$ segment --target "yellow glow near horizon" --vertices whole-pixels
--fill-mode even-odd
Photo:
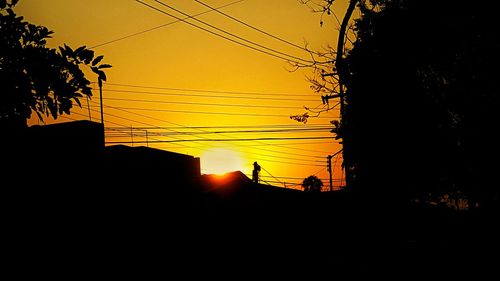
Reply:
[[[208,150],[203,153],[200,159],[202,171],[206,174],[217,174],[219,175],[234,171],[243,171],[243,162],[240,154],[232,150],[223,148],[214,148]]]
[[[139,127],[137,135],[117,135],[115,130],[106,135],[107,145],[134,141],[136,145],[146,145],[145,130],[149,130],[149,147],[200,157],[204,173],[223,173],[239,169],[251,178],[254,160],[271,175],[291,184],[300,184],[302,179],[314,174],[327,180],[326,157],[340,150],[342,146],[333,140],[312,140],[239,141],[223,146],[223,142],[198,141],[206,138],[233,139],[332,137],[330,130],[319,131],[259,132],[284,126],[296,129],[330,125],[329,121],[338,118],[339,107],[323,113],[317,118],[311,118],[306,125],[289,119],[289,115],[305,113],[304,107],[315,108],[322,106],[321,97],[312,91],[307,77],[311,76],[311,69],[303,68],[290,72],[291,67],[286,61],[226,40],[182,22],[172,23],[175,19],[134,1],[112,0],[51,0],[37,1],[21,0],[14,10],[29,22],[46,26],[55,32],[52,39],[48,40],[48,46],[52,48],[66,44],[75,49],[83,45],[93,48],[97,55],[104,55],[103,63],[112,64],[112,68],[106,69],[107,81],[103,88],[104,120],[109,129],[131,130]],[[319,24],[321,16],[296,0],[276,0],[272,1],[243,1],[224,7],[222,11],[242,21],[300,46],[306,44],[312,50],[321,50],[328,45],[336,46],[338,24],[333,16],[325,17],[323,27]],[[216,12],[207,12],[197,18],[234,34],[280,52],[307,60],[311,57],[308,52],[265,35],[227,18]],[[90,105],[82,98],[82,109],[75,105],[71,115],[53,120],[49,117],[44,119],[47,124],[75,120],[100,121],[99,90],[94,90]],[[191,15],[202,13],[210,9],[192,1],[175,0],[167,3]],[[334,178],[343,178],[341,159],[332,160]],[[334,6],[336,15],[343,15],[350,1],[338,0]],[[234,2],[234,0],[204,0],[207,4],[217,7]],[[245,130],[246,126],[258,132],[208,134],[212,131]],[[151,0],[144,1],[169,13],[173,11]],[[42,124],[35,113],[29,124]],[[211,152],[216,146],[233,152]],[[96,76],[89,72],[88,79],[95,82]],[[266,96],[241,93],[264,93]],[[195,141],[173,142],[181,139]],[[273,179],[279,187],[284,184]],[[215,128],[211,126],[227,127],[231,129]],[[198,125],[205,129],[192,129]],[[235,95],[223,92],[240,92]],[[170,89],[188,89],[183,91]]]

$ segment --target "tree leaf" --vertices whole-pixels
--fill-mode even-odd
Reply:
[[[40,111],[38,110],[35,111],[37,115],[40,120],[43,120],[43,117]]]
[[[86,49],[88,50],[84,50],[89,52],[86,52],[85,61],[84,59],[85,64],[90,64],[92,61],[94,57],[94,51],[90,50]]]
[[[77,104],[78,104],[80,108],[82,107],[81,103],[79,99],[75,97],[74,99]]]
[[[77,55],[86,48],[85,44],[84,46],[82,46],[78,48],[75,50],[75,54],[77,54]]]
[[[64,47],[68,54],[72,54],[75,52],[70,48],[72,47],[70,47],[66,44],[64,44]]]
[[[101,55],[97,57],[92,61],[92,66],[96,66],[104,57],[105,56]]]
[[[99,74],[97,75],[99,75],[99,79],[101,79],[103,81],[107,81],[107,78],[104,72],[104,71],[99,70]]]
[[[82,89],[82,93],[87,96],[90,97],[92,96],[92,92],[90,88],[86,87]]]
[[[98,67],[100,69],[108,68],[111,68],[112,66],[108,64],[103,64]]]
[[[90,64],[92,60],[94,55],[94,51],[88,49],[84,49],[79,53],[77,54],[79,59],[85,63],[86,65]]]
[[[0,9],[4,9],[5,8],[7,4],[6,0],[0,0]]]

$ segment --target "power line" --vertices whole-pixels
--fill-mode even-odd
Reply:
[[[262,179],[261,181],[267,184],[268,185],[275,187],[278,187],[278,186],[272,184],[280,184],[280,185],[284,184],[284,187],[279,187],[280,188],[284,188],[296,190],[300,190],[297,188],[290,188],[293,186],[298,186],[302,185],[298,183],[287,182],[272,180],[266,180]],[[244,174],[248,177],[252,177],[248,174]]]
[[[76,112],[72,111],[74,112],[71,112],[71,114],[79,115],[83,117],[88,118],[88,115],[83,114]],[[111,121],[107,122],[109,121],[106,122],[109,123],[119,126],[125,126],[125,125],[117,123]],[[100,113],[100,112],[93,109],[91,109],[92,111]]]
[[[165,132],[151,131],[147,129],[135,128],[134,129],[139,131],[136,135],[141,136],[153,135],[158,136],[169,137],[175,135],[186,135],[190,136],[205,135],[220,135],[249,133],[254,134],[257,132],[260,135],[266,131],[261,132],[255,131],[246,131],[248,132],[243,131],[237,132],[239,131],[226,131],[214,132],[210,131],[202,132],[177,132],[179,131],[173,132]],[[120,137],[124,135],[128,135],[131,127],[124,127],[118,128],[106,127],[106,130],[110,130],[115,132],[114,136],[108,134],[109,137]],[[289,133],[289,131],[284,131],[281,133]],[[269,132],[275,134],[279,132]],[[142,134],[140,131],[144,131]],[[308,131],[303,133],[309,133]],[[331,137],[326,137],[329,138]]]
[[[283,179],[298,180],[302,180],[305,178],[295,177],[285,177],[277,176],[273,178]],[[323,181],[327,181],[330,179],[324,178],[318,178]],[[332,181],[338,181],[336,182],[343,180],[339,178],[340,179],[332,179]],[[269,177],[271,176],[267,176],[263,175],[262,177]]]
[[[107,121],[107,123],[116,124],[114,125],[120,126],[124,128],[126,128],[126,126],[125,125],[110,121]],[[77,112],[72,112],[72,114],[74,114],[79,115],[85,117],[89,117],[85,115]],[[100,113],[101,112],[93,109],[91,110],[98,113]],[[178,144],[185,147],[190,147],[182,144]],[[153,137],[151,139],[155,140],[159,140]],[[105,133],[105,137],[107,138],[107,136]],[[133,136],[137,136],[139,137],[141,136],[135,135]],[[73,120],[77,121],[74,119],[73,119]]]
[[[126,128],[126,125],[125,125],[110,121],[105,122],[107,123],[111,123],[121,127]],[[74,114],[79,115],[85,117],[89,117],[85,115],[77,112],[73,112],[70,114]],[[99,113],[100,113],[100,111],[94,110],[92,108],[92,111]],[[134,134],[135,135],[133,136],[142,137],[136,134]],[[72,119],[72,120],[77,121],[76,119]],[[109,136],[105,135],[106,138]],[[154,138],[153,138],[151,139],[158,140]],[[113,130],[112,128],[111,130]],[[130,134],[129,135],[130,137]]]
[[[60,115],[61,118],[63,118],[74,121],[80,121],[77,119],[75,119],[65,115]]]
[[[305,178],[289,177],[275,177],[271,175],[271,176],[277,180],[279,181],[275,182],[276,183],[284,183],[285,185],[294,186],[301,186],[301,183],[300,183],[282,182],[275,178],[286,179],[295,179],[302,180]],[[315,173],[312,175],[316,175],[326,170],[326,166]],[[343,180],[341,179],[333,179],[332,181],[340,182]],[[328,179],[320,179],[325,181]],[[267,176],[263,176],[261,177],[265,177]],[[269,182],[273,182],[275,181],[271,181]]]
[[[256,152],[252,152],[251,154],[256,156],[265,157],[267,158],[259,158],[266,161],[277,161],[273,159],[282,159],[296,161],[300,161],[300,163],[296,162],[293,164],[303,164],[307,165],[314,164],[322,163],[324,161],[316,160],[312,160],[300,158],[294,158],[278,155],[269,155],[263,154]],[[125,135],[121,137],[130,137],[130,135]],[[124,143],[120,141],[119,141],[115,141],[115,143]],[[271,160],[268,158],[267,157],[273,158]],[[317,159],[322,157],[318,157],[314,159]],[[145,137],[143,136],[138,136],[141,137]],[[119,137],[114,137],[117,138]],[[133,142],[136,143],[138,142]]]
[[[276,181],[269,180],[265,180],[263,179],[261,180],[267,183],[271,182],[276,183],[280,183],[280,184],[284,183],[286,185],[301,185],[301,183],[296,183],[286,182],[279,179],[288,179],[295,180],[293,179],[302,180],[305,178],[291,177],[285,177],[275,176],[273,175],[263,167],[261,165],[261,169],[262,169],[269,174],[269,176],[261,175],[258,177],[268,178],[272,178]],[[331,181],[340,182],[343,180],[341,179],[334,179]],[[326,168],[323,168],[317,173],[316,174],[324,170],[326,170]],[[325,181],[329,180],[327,179],[321,179],[320,177],[320,180]]]
[[[301,142],[286,144],[281,144],[278,146],[283,147],[288,146],[303,145],[307,145],[330,144],[335,144],[332,142],[319,141],[315,142]],[[269,145],[276,146],[276,144],[271,144],[262,143],[258,144],[253,144],[252,147],[269,146]],[[325,151],[315,151],[313,152],[318,152],[322,154],[326,154],[329,152]],[[323,158],[325,157],[321,157],[319,158]]]
[[[220,8],[214,7],[211,6],[203,2],[198,0],[193,0],[196,2],[230,19],[239,23],[256,31],[266,35],[286,44],[308,52],[312,52],[311,51],[305,48],[294,43],[288,41],[263,30],[247,23],[240,20],[228,14],[221,11],[220,12]]]
[[[257,160],[260,162],[268,162],[277,163],[286,164],[302,166],[312,166],[317,167],[315,166],[320,166],[322,165],[306,163],[302,163],[286,161],[274,160],[266,159],[255,157],[252,159]]]
[[[285,53],[265,46],[239,36],[232,33],[224,30],[206,22],[196,18],[191,17],[191,19],[205,25],[218,31],[238,39],[248,43],[259,47],[267,50],[273,52],[277,53],[281,55],[287,56],[294,59],[298,61],[302,61],[308,63],[314,63],[314,62],[307,60],[291,55]],[[190,15],[179,10],[161,1],[157,0],[155,0],[155,2],[181,14],[189,17]],[[183,21],[186,22],[187,24],[187,21]]]
[[[136,123],[148,126],[154,126],[151,124],[139,121],[134,120],[120,116],[115,115],[108,112],[105,112],[106,115],[121,119]],[[200,149],[195,147],[194,147],[183,144],[178,144],[187,148],[198,149]],[[120,124],[119,124],[117,125],[119,126],[128,127]],[[92,101],[91,101],[92,103],[97,104],[99,103]],[[112,123],[114,122],[108,121],[106,122],[108,123]],[[91,110],[95,112],[97,111],[93,109],[92,109]],[[105,107],[111,107],[106,105]],[[154,141],[160,141],[155,139]],[[107,143],[111,143],[113,142],[109,142]],[[171,137],[174,138],[176,137]],[[113,108],[112,106],[111,108]],[[116,124],[115,122],[114,124]],[[124,143],[123,141],[122,143]],[[136,143],[135,141],[134,143]],[[149,144],[149,141],[148,142]]]
[[[165,120],[134,112],[106,105],[105,107],[107,107],[115,109],[124,112],[147,118],[158,121],[163,122],[182,127],[184,127],[184,126],[176,123]],[[302,148],[286,147],[286,145],[270,144],[262,142],[256,142],[266,145],[281,147],[288,149],[298,150],[301,151],[318,152],[323,154],[326,152],[321,151],[311,150]],[[299,156],[317,158],[324,158],[315,156],[301,154],[285,151],[278,152],[282,154],[283,154]],[[261,148],[261,150],[270,152],[275,153],[278,151],[269,149]],[[197,130],[204,131],[203,129],[199,129]],[[248,147],[252,147],[250,144]]]
[[[144,94],[153,95],[176,96],[180,96],[184,97],[188,96],[193,97],[216,98],[237,99],[242,99],[249,100],[247,99],[258,100],[269,100],[290,101],[313,102],[319,101],[315,99],[308,99],[286,98],[279,98],[257,97],[252,96],[248,97],[237,96],[217,95],[207,95],[197,94],[175,93],[154,92],[140,91],[123,90],[111,89],[103,89],[103,92],[114,92],[123,93]],[[92,89],[95,90],[97,89]]]
[[[260,181],[265,183],[266,184],[270,186],[274,186],[272,184],[262,179],[260,179]]]
[[[201,150],[201,148],[197,147],[182,145],[185,147],[197,149]],[[298,154],[284,152],[280,153],[283,154],[290,154],[297,155],[301,156]],[[257,160],[261,161],[268,161],[270,160],[266,160],[257,158]],[[301,163],[297,163],[297,165],[307,165],[302,163]],[[147,117],[149,117],[145,115],[143,115],[141,116]],[[288,163],[292,164],[296,164],[294,163],[288,162]],[[272,160],[271,160],[271,162],[277,162]],[[132,112],[131,112],[129,113],[136,114]],[[151,117],[151,118],[156,119],[158,118],[155,118]],[[173,122],[170,122],[166,121],[166,122],[171,123]],[[116,142],[119,143],[124,143],[122,142]],[[123,110],[125,112],[129,112],[124,110]],[[284,163],[280,161],[279,163]],[[314,157],[317,158],[321,158],[319,157]],[[160,120],[161,122],[161,119],[157,119]],[[137,143],[137,142],[138,141],[134,142]],[[271,152],[276,152],[274,151],[273,151]],[[311,156],[310,156],[308,157],[313,157]],[[299,159],[298,159],[296,160],[301,160]],[[254,152],[253,154],[255,154]]]
[[[171,124],[176,125],[176,127],[166,127],[158,126],[144,127],[140,127],[138,128],[145,129],[165,129],[176,132],[180,132],[171,129],[196,129],[203,132],[208,132],[200,129],[205,128],[212,128],[210,127],[195,127],[185,126],[172,122],[166,120],[153,117],[147,115],[141,114],[123,109],[123,108],[106,105],[105,107],[107,107],[118,110],[128,113],[147,118],[154,120]],[[218,126],[216,127],[212,127],[215,128],[222,128],[225,126]],[[233,126],[236,127],[240,127],[238,126]]]
[[[289,148],[285,146],[306,145],[311,145],[316,144],[314,145],[323,144],[335,144],[331,142],[327,142],[319,141],[317,142],[296,142],[288,144],[281,144],[280,146],[287,148]],[[246,147],[251,148],[265,146],[275,146],[275,144],[267,143],[257,143],[253,144],[244,145],[238,144],[232,144],[232,146],[241,147]],[[300,156],[308,157],[319,158],[323,159],[325,157],[321,156],[302,155]],[[319,153],[323,154],[327,154],[330,152],[324,151],[323,151]],[[272,152],[277,152],[275,151],[269,151]],[[167,146],[170,147],[172,146]]]
[[[181,21],[192,26],[197,28],[214,35],[232,42],[259,52],[278,58],[287,62],[291,62],[298,65],[305,66],[304,64],[297,61],[294,61],[276,54],[271,53],[267,51],[263,50],[257,48],[238,41],[217,33],[205,28],[192,23],[185,20],[155,7],[148,4],[140,0],[134,0],[137,2],[143,5],[152,9]]]
[[[268,171],[263,167],[261,165],[261,169],[268,173],[271,177],[275,179],[279,182],[281,183],[282,182],[277,179]]]
[[[147,89],[170,90],[174,91],[195,92],[209,93],[232,94],[248,95],[277,96],[301,96],[305,97],[306,96],[310,97],[311,94],[287,93],[275,93],[253,92],[232,91],[220,90],[213,90],[195,89],[181,88],[163,87],[147,86],[127,84],[111,83],[106,83],[106,85],[120,86],[124,87],[139,88]],[[96,82],[91,82],[94,83]]]
[[[313,166],[321,166],[319,165],[302,163],[287,161],[272,160],[255,157],[255,159],[264,162],[270,162],[288,164],[292,165]],[[290,158],[279,156],[272,156],[256,153],[252,153],[255,155],[261,155],[267,157],[281,158],[293,160],[298,161],[312,162],[315,163],[315,161],[303,159],[294,158]],[[107,113],[105,114],[126,120],[133,121],[127,118],[122,117]],[[152,143],[165,142],[160,140],[152,138],[154,140],[152,141],[145,141],[148,143]],[[197,149],[201,150],[201,148],[192,146],[182,145],[187,148]],[[131,143],[133,142],[107,142],[108,144],[119,143]],[[133,143],[144,143],[144,141],[134,141]],[[128,129],[128,127],[120,124],[118,125]],[[134,121],[135,122],[139,123],[143,123],[145,122]],[[97,112],[96,110],[92,110],[92,111]],[[96,102],[91,101],[94,103]],[[105,106],[108,107],[110,106]],[[180,141],[182,140],[177,140]],[[287,153],[282,153],[285,154]]]
[[[168,104],[176,104],[191,105],[210,106],[233,107],[257,108],[283,109],[296,109],[299,107],[295,106],[296,107],[288,106],[277,106],[257,105],[235,104],[208,103],[190,102],[169,101],[153,100],[136,99],[118,98],[103,98],[106,100],[120,101],[133,102],[155,103]]]
[[[176,134],[189,135],[212,134],[224,134],[247,133],[280,133],[301,132],[320,131],[330,130],[330,128],[301,128],[299,129],[274,129],[252,130],[241,130],[219,131],[184,131],[180,132],[168,133],[156,132],[157,134],[165,136]],[[137,127],[134,129],[145,130],[155,129],[154,127]],[[114,129],[120,131],[120,128],[107,127],[107,128]]]
[[[253,158],[255,159],[262,162],[267,162],[280,163],[293,165],[312,166],[322,166],[314,163],[319,163],[319,161],[305,160],[307,159],[290,158],[284,157],[272,156],[256,153],[251,153],[254,155],[258,155],[266,157],[272,157],[276,158],[287,159],[297,161],[305,161],[303,162],[296,162],[275,160],[256,157]],[[144,141],[118,141],[114,142],[106,142],[111,144],[116,143],[133,143],[138,144],[146,142]],[[147,143],[168,142],[166,141],[161,141],[158,140],[154,141],[150,141]],[[198,149],[202,149],[198,147],[191,147],[190,148]],[[305,162],[310,162],[308,163],[303,163]]]
[[[167,140],[165,141],[161,140],[149,141],[149,143],[162,143],[183,142],[189,142],[212,141],[220,141],[218,140],[208,139],[198,139],[196,140]],[[291,162],[290,161],[286,162],[282,161],[266,159],[258,158],[254,158],[260,161],[267,162],[271,162],[289,164],[295,165],[312,166],[320,166],[322,165],[309,164],[305,163]],[[281,158],[301,161],[317,163],[320,161],[315,161],[303,159],[292,158],[288,158],[280,156],[274,156],[264,155],[257,153],[252,153],[255,155],[259,155],[267,157]],[[261,140],[259,139],[230,139],[228,140],[219,140],[222,141],[226,142],[229,141],[238,141],[257,140]],[[110,143],[131,143],[133,142],[129,141],[123,142],[125,141],[121,141],[117,142],[107,142]],[[144,141],[134,141],[133,143],[140,143],[144,143]],[[262,138],[262,140],[271,140],[267,138],[266,138]],[[286,138],[282,138],[279,140],[283,140]],[[287,138],[290,139],[297,139],[295,138]],[[273,138],[276,139],[278,138]]]
[[[238,116],[264,117],[284,117],[289,118],[289,115],[277,114],[270,114],[248,113],[242,113],[220,112],[198,111],[181,110],[161,109],[144,108],[126,107],[115,107],[118,108],[132,110],[145,111],[168,112],[178,113],[195,114],[217,115]],[[318,116],[317,118],[330,119],[335,118],[339,118],[338,116],[334,117]]]
[[[303,148],[299,148],[289,147],[288,148],[289,149],[299,150],[301,151],[312,152],[324,154],[329,152],[327,152],[322,151],[307,149]],[[288,144],[275,144],[274,146],[287,148],[286,145]],[[340,142],[330,142],[331,144],[338,143]],[[320,157],[323,158],[325,157]]]
[[[141,138],[142,137],[147,137],[149,140],[149,135],[144,135],[136,133],[133,133],[133,127],[128,127],[129,133],[125,134],[126,133],[122,132],[119,133],[123,135],[121,136],[113,136],[111,131],[115,131],[115,129],[106,129],[106,135],[105,135],[107,139],[112,138],[124,138],[137,137]],[[122,127],[125,128],[127,127]]]
[[[180,20],[176,20],[160,25],[141,31],[137,32],[118,38],[99,44],[89,47],[89,49],[93,49],[101,47],[110,44],[129,38],[133,37],[152,31],[171,25],[179,22],[183,22]],[[204,14],[212,12],[212,10],[208,10],[185,18],[183,19],[185,20],[199,16]],[[217,7],[217,9],[221,9],[229,6],[245,1],[243,0],[237,0],[239,1],[235,1],[228,4]]]
[[[160,126],[138,127],[134,127],[140,129],[162,129],[166,130],[171,129],[250,129],[254,128],[265,129],[301,129],[320,128],[324,128],[331,129],[331,125],[325,124],[310,124],[304,125],[307,128],[296,128],[303,125],[280,124],[263,124],[261,125],[236,125],[214,126]],[[158,121],[164,121],[159,119]]]
[[[288,149],[303,151],[316,152],[321,153],[323,154],[328,152],[312,150],[302,148],[286,147],[291,144],[272,144],[260,142],[256,142],[262,145],[264,145],[282,147]],[[144,117],[163,122],[172,123],[170,124],[180,125],[178,124],[164,120],[133,112],[113,107],[109,106],[106,106],[114,109]],[[289,155],[306,157],[317,158],[323,158],[323,157],[307,155],[295,153],[287,151],[281,151],[280,154],[284,154]],[[273,153],[279,153],[275,150],[273,150],[264,148],[260,148],[260,150],[265,151],[267,151]],[[241,145],[239,146],[248,147],[255,147],[255,143],[254,145]],[[200,131],[204,131],[205,130],[199,129]]]
[[[220,139],[205,139],[207,138],[199,139],[183,139],[169,140],[165,140],[153,141],[155,142],[162,143],[185,142],[222,142],[245,141],[255,141],[259,140],[274,141],[286,141],[295,140],[318,139],[332,139],[332,137],[321,137],[318,136],[314,137],[287,137],[275,138],[271,137],[255,138],[242,138]],[[117,142],[120,143],[132,143],[130,142]]]
[[[325,157],[321,156],[309,155],[290,152],[288,151],[280,151],[261,148],[259,149],[262,151],[266,151],[270,153],[276,153],[285,155],[289,155],[303,157],[317,159],[322,159]],[[236,147],[240,147],[253,148],[263,146],[276,146],[276,144],[254,142],[256,143],[250,144],[240,144],[236,143],[230,145]],[[289,149],[289,147],[285,147],[290,145],[292,144],[282,144],[283,148],[288,149]],[[321,152],[321,155],[327,154],[329,152]],[[297,149],[303,151],[305,151],[302,149]],[[172,145],[168,145],[169,148]],[[255,152],[251,152],[252,155]],[[171,144],[174,145],[176,144]]]
[[[327,167],[326,167],[322,168],[322,169],[318,171],[313,174],[315,176],[324,171],[327,170]]]
[[[252,152],[252,155],[255,155],[263,157],[268,157],[282,159],[296,161],[302,161],[302,163],[295,163],[298,164],[303,164],[310,163],[308,164],[315,163],[313,164],[323,163],[323,161],[318,160],[314,160],[299,158],[295,158],[278,155],[268,155],[256,152]],[[122,132],[123,135],[119,136],[112,136],[111,138],[119,139],[120,138],[126,138],[130,136],[130,133],[126,134],[125,132]],[[145,137],[145,135],[143,134],[134,134],[134,136],[141,137]],[[115,142],[119,143],[118,142],[122,143],[123,142],[117,141]],[[314,159],[317,159],[322,157],[318,157]],[[263,158],[267,161],[269,159]],[[270,160],[268,161],[272,161],[274,160]],[[108,136],[109,138],[109,133]],[[138,142],[133,142],[136,143]]]
[[[305,178],[293,177],[277,177],[262,175],[261,177],[269,178],[280,179],[298,180],[304,179]],[[320,179],[323,180],[327,180],[325,179]]]
[[[283,159],[288,160],[301,161],[311,163],[318,164],[316,163],[320,163],[323,161],[304,159],[298,158],[294,158],[278,155],[267,155],[255,152],[253,152],[252,155],[255,155],[265,157],[269,157]],[[299,164],[306,164],[304,163],[296,163]],[[261,159],[256,159],[259,160],[263,160]],[[274,161],[272,160],[267,160],[270,161]]]

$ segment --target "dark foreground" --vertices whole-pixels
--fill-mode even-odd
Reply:
[[[397,211],[380,207],[349,192],[310,194],[253,184],[241,178],[215,182],[208,176],[188,185],[155,183],[142,179],[108,177],[99,188],[83,181],[64,188],[60,186],[33,188],[15,187],[14,195],[5,196],[4,256],[8,262],[8,266],[18,277],[33,276],[104,278],[128,277],[144,279],[153,277],[186,279],[225,278],[236,280],[251,278],[262,280],[303,276],[308,280],[332,279],[337,276],[401,277],[420,276],[428,279],[437,273],[446,276],[470,274],[476,278],[496,274],[499,253],[497,216],[490,210],[475,209],[463,212],[434,207],[412,206]]]

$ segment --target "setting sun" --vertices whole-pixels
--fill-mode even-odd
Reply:
[[[222,174],[233,171],[243,171],[243,162],[240,156],[240,154],[232,150],[223,148],[213,148],[203,153],[200,160],[203,173],[208,174]]]

